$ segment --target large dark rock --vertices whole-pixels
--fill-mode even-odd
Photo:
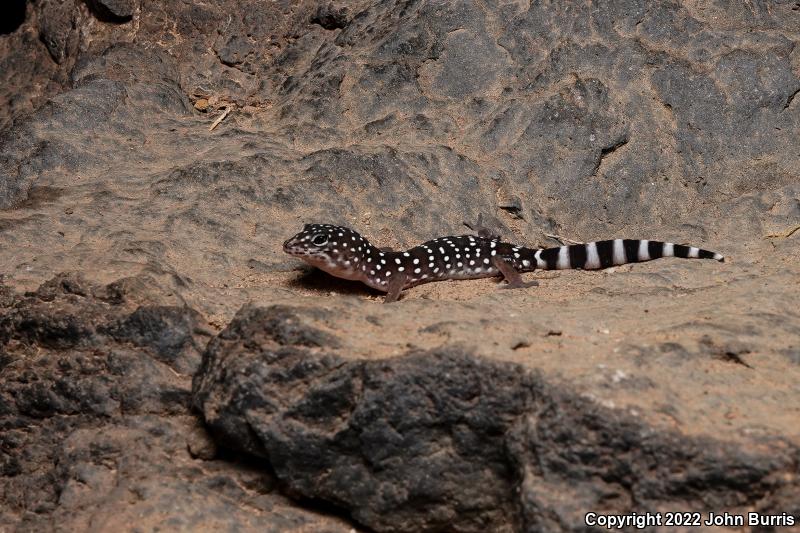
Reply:
[[[280,481],[293,493],[345,506],[359,522],[380,531],[484,531],[489,530],[584,531],[584,514],[592,509],[619,515],[645,509],[667,508],[698,511],[713,509],[800,512],[800,485],[797,480],[797,447],[769,439],[744,445],[655,429],[623,411],[604,408],[517,365],[486,361],[461,349],[446,349],[375,360],[353,358],[331,347],[315,323],[320,317],[301,308],[251,308],[241,310],[227,329],[210,343],[194,383],[194,401],[219,439],[228,446],[268,459]]]

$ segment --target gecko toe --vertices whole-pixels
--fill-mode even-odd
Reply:
[[[499,288],[506,289],[515,289],[535,287],[539,286],[538,281],[534,280],[533,281],[518,283],[508,283],[503,285]]]

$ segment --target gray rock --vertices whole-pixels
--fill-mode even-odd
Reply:
[[[300,508],[273,491],[275,483],[264,464],[236,457],[218,457],[215,445],[189,408],[190,376],[175,371],[197,362],[197,315],[191,310],[167,307],[138,307],[122,301],[108,300],[109,287],[96,286],[74,275],[60,275],[26,296],[12,294],[0,309],[0,375],[0,492],[3,496],[0,527],[22,531],[50,529],[54,523],[64,530],[104,529],[129,530],[132,524],[144,529],[213,528],[282,531],[299,530],[352,531],[347,523]],[[239,501],[248,501],[247,511],[239,509]]]
[[[193,309],[164,306],[143,306],[127,317],[109,328],[108,333],[118,340],[130,342],[138,346],[153,348],[159,360],[169,365],[177,371],[186,374],[193,374],[199,362],[197,355],[199,350],[194,337],[203,319]]]
[[[75,5],[74,1],[53,1],[47,0],[41,10],[42,17],[39,32],[39,38],[45,46],[51,57],[56,63],[61,64],[70,56],[76,52],[77,45]]]
[[[137,0],[90,0],[88,4],[99,19],[105,21],[119,23],[127,22],[132,18],[137,7]]]
[[[791,479],[797,447],[772,451],[655,429],[620,411],[605,408],[516,365],[484,361],[460,350],[413,353],[394,358],[373,360],[352,358],[308,340],[325,336],[305,309],[275,308],[245,308],[209,346],[194,382],[194,402],[221,443],[268,459],[279,479],[294,493],[346,507],[355,519],[373,529],[391,531],[484,530],[581,531],[586,510],[599,509],[618,514],[670,505],[682,509],[725,508],[743,513],[752,506],[796,512],[800,487]],[[290,336],[272,333],[290,328]]]

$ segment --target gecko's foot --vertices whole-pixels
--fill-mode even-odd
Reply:
[[[499,288],[506,289],[516,289],[534,287],[538,287],[539,285],[538,281],[535,280],[527,282],[509,283],[504,284]]]
[[[398,273],[398,275],[392,276],[387,288],[387,294],[384,300],[384,303],[391,303],[399,300],[402,290],[408,278],[404,274]]]
[[[482,220],[482,214],[479,214],[477,222],[475,224],[471,224],[465,221],[463,223],[465,226],[477,234],[479,237],[494,240],[500,240],[499,232],[493,230],[484,226]]]

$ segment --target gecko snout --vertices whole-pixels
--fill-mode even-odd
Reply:
[[[290,254],[294,254],[300,252],[301,248],[295,237],[286,240],[283,244],[283,251]]]

